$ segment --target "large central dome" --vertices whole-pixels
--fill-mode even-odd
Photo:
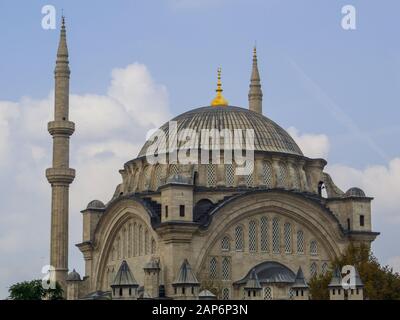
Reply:
[[[170,121],[177,121],[178,132],[184,129],[192,129],[199,133],[204,129],[216,129],[220,130],[227,129],[231,130],[238,129],[246,130],[247,129],[253,129],[255,137],[254,146],[256,151],[276,152],[281,153],[292,154],[302,156],[302,152],[290,135],[282,128],[274,122],[261,114],[243,108],[231,106],[208,106],[191,110],[178,116]],[[147,149],[153,142],[150,140],[145,143],[139,154],[139,157],[145,156]],[[160,128],[168,136],[169,124],[168,122]]]

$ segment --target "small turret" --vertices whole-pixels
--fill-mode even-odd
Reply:
[[[185,259],[182,264],[180,268],[179,272],[175,280],[172,284],[174,288],[174,298],[181,300],[192,300],[198,298],[199,282],[197,278],[193,272],[191,267],[187,259]]]
[[[260,300],[261,298],[261,292],[262,288],[260,283],[256,272],[254,268],[252,270],[244,288],[245,293],[244,298],[248,300]]]
[[[136,300],[138,296],[138,288],[139,286],[134,277],[126,261],[123,260],[111,286],[112,290],[112,298],[120,300]]]
[[[294,293],[293,299],[296,300],[308,300],[309,298],[309,287],[305,280],[303,272],[300,266],[299,268],[296,275],[295,281],[291,289],[295,292]]]
[[[330,296],[330,300],[344,300],[344,296],[345,296],[344,290],[342,286],[342,278],[341,273],[339,268],[336,268],[333,273],[333,275],[331,281],[328,286]]]

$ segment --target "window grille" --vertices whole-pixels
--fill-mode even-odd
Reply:
[[[225,167],[225,171],[226,185],[227,187],[231,187],[234,186],[235,179],[235,175],[234,168],[233,164],[226,164]]]
[[[310,254],[313,255],[317,255],[318,253],[317,243],[316,240],[312,240],[310,243]]]
[[[225,280],[229,280],[230,278],[230,272],[231,268],[230,261],[228,257],[224,257],[222,263],[222,279]]]
[[[207,164],[207,186],[210,187],[215,187],[217,182],[216,173],[216,165],[214,164]]]
[[[228,288],[224,288],[222,294],[222,299],[225,300],[229,300],[230,296],[230,290]]]
[[[249,251],[252,252],[256,252],[256,222],[253,220],[252,219],[249,223]]]
[[[280,251],[280,235],[279,224],[279,220],[278,218],[274,218],[273,220],[272,227],[272,242],[273,252],[275,253],[279,253]]]
[[[237,226],[235,229],[235,247],[236,251],[243,251],[244,245],[243,233],[243,229],[241,226]]]
[[[284,228],[284,232],[285,248],[285,252],[287,253],[291,253],[292,251],[292,241],[291,228],[291,224],[289,223],[285,223]]]
[[[304,234],[302,230],[298,230],[297,233],[297,253],[304,253]]]
[[[311,277],[313,277],[317,275],[317,266],[315,262],[313,262],[310,267],[310,273]]]
[[[278,186],[280,187],[284,187],[286,186],[287,174],[287,170],[285,164],[281,163],[279,164],[278,175]]]
[[[327,273],[328,269],[328,265],[325,261],[322,265],[322,269],[321,267],[322,271],[321,269],[323,275],[325,275]]]
[[[221,250],[224,251],[229,251],[230,249],[230,241],[229,237],[226,236],[222,238],[221,243]]]
[[[216,279],[217,277],[217,262],[216,258],[213,257],[210,261],[210,266],[209,271],[210,279]]]
[[[271,188],[272,186],[272,167],[270,163],[266,161],[264,161],[263,164],[263,181],[267,188]]]
[[[293,288],[289,288],[288,293],[289,298],[290,300],[294,298],[295,294],[294,289]]]
[[[254,186],[254,162],[250,162],[248,163],[249,169],[250,171],[251,169],[251,173],[245,176],[246,182],[246,186],[250,188]]]
[[[156,190],[163,184],[164,176],[164,170],[162,166],[160,165],[156,168],[155,172],[155,176],[154,189]]]
[[[177,164],[171,164],[169,168],[169,176],[171,176],[178,175],[179,173],[179,168]]]
[[[267,300],[272,300],[272,288],[270,287],[266,287],[264,290],[264,299]]]

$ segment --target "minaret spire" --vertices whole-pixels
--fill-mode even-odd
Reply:
[[[217,91],[216,97],[212,100],[211,105],[212,106],[226,106],[228,105],[228,101],[223,97],[222,92],[223,92],[221,78],[221,68],[218,68],[217,86],[216,93]]]
[[[261,88],[260,75],[259,75],[257,58],[257,54],[256,47],[254,47],[253,52],[253,61],[251,77],[250,82],[250,88],[248,96],[249,102],[249,109],[252,111],[262,114],[262,100],[263,94]]]
[[[70,74],[67,43],[66,37],[65,18],[62,17],[61,29],[55,69],[55,94],[54,121],[48,122],[48,130],[53,139],[53,153],[52,168],[46,169],[46,176],[52,188],[51,219],[50,265],[55,269],[51,275],[55,280],[59,282],[66,293],[65,280],[68,270],[68,229],[69,207],[69,184],[71,184],[75,176],[75,170],[69,167],[69,138],[73,134],[75,127],[74,123],[69,120],[69,82]]]

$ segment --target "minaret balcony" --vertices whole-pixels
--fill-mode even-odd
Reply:
[[[46,176],[50,184],[57,183],[68,184],[72,183],[75,177],[75,169],[67,168],[50,168],[46,169]]]
[[[67,120],[63,120],[61,121],[50,121],[48,124],[48,130],[51,135],[57,135],[55,134],[66,135],[71,136],[75,130],[75,123]]]

